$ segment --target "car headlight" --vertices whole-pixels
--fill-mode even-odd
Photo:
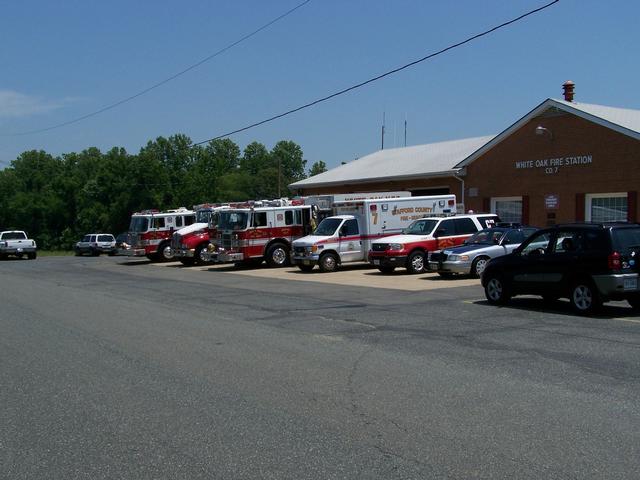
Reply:
[[[467,255],[450,255],[449,258],[449,260],[454,261],[467,261],[469,260],[469,256]]]
[[[396,243],[392,243],[390,244],[389,245],[389,250],[396,250],[396,251],[404,249],[403,248],[403,244]]]

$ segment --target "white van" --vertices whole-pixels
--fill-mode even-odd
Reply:
[[[434,196],[412,197],[386,199],[371,199],[349,202],[336,202],[333,207],[334,215],[323,219],[311,235],[293,241],[292,263],[305,272],[311,271],[317,263],[321,271],[328,272],[336,270],[342,263],[367,261],[367,256],[372,240],[399,233],[416,219],[432,215],[452,213],[456,211],[456,195],[438,195]]]

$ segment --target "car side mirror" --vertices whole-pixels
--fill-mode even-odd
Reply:
[[[493,241],[493,243],[497,245],[500,244],[500,240],[499,238],[495,238]],[[507,244],[507,242],[504,243]]]

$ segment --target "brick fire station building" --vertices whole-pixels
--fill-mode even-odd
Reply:
[[[378,151],[347,164],[290,185],[301,194],[351,193],[373,191],[409,191],[414,195],[454,193],[465,210],[469,210],[498,213],[503,220],[541,226],[574,221],[602,221],[621,220],[638,221],[638,191],[640,187],[640,111],[573,102],[573,82],[565,82],[565,100],[547,99],[498,135]]]

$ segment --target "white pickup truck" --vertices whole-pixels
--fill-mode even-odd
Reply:
[[[30,259],[35,259],[37,255],[36,248],[37,250],[36,242],[28,237],[24,231],[17,231],[4,231],[0,232],[0,259],[6,259],[8,255],[12,255],[21,258],[25,255]]]

